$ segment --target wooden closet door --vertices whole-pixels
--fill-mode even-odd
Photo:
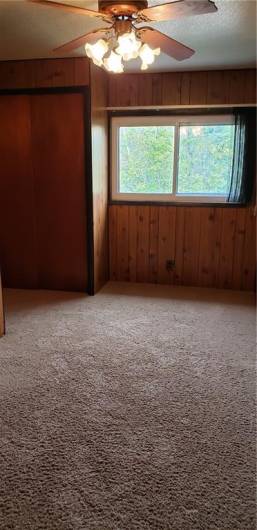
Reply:
[[[0,263],[3,285],[8,287],[27,288],[37,287],[37,268],[36,245],[34,200],[34,186],[32,160],[31,141],[30,98],[24,95],[16,95],[14,96],[0,96],[0,103]]]
[[[32,143],[35,189],[36,220],[37,240],[38,274],[40,288],[84,291],[87,289],[86,216],[86,201],[84,155],[85,157],[84,136],[84,102],[82,94],[57,94],[31,95]]]

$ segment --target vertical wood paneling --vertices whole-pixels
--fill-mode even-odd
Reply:
[[[245,84],[244,97],[245,103],[255,103],[256,101],[256,71],[254,70],[248,70],[246,71],[245,72]]]
[[[84,105],[83,96],[79,94],[46,94],[31,96],[32,122],[32,154],[33,158],[36,213],[37,251],[39,276],[39,286],[45,288],[62,289],[74,291],[86,291],[87,287],[86,217],[85,196],[84,137],[83,109]]]
[[[236,212],[236,225],[235,230],[234,249],[233,272],[232,281],[232,285],[233,289],[240,290],[242,287],[242,272],[244,253],[245,234],[246,212],[247,210],[244,208],[238,208]]]
[[[186,285],[198,285],[198,263],[199,259],[200,225],[200,220],[201,210],[198,208],[190,207],[186,207],[184,210],[185,219],[184,232],[184,248],[183,271],[183,283]]]
[[[181,75],[181,91],[180,104],[183,105],[189,105],[190,101],[190,96],[191,80],[191,76],[190,72],[183,72]]]
[[[31,138],[31,125],[30,102],[29,96],[21,95],[17,97],[3,95],[0,99],[0,114],[1,118],[0,137],[0,256],[3,285],[8,287],[27,288],[37,288],[37,260],[35,218],[34,181],[33,172]]]
[[[138,227],[138,206],[110,206],[111,216],[119,214],[121,208],[128,208],[129,223],[128,236],[131,260],[129,277],[134,281],[136,263],[139,258],[140,266],[140,278],[148,278],[149,282],[174,283],[181,285],[198,285],[253,290],[255,282],[255,241],[256,227],[251,208],[180,206],[179,207],[158,205],[149,207],[149,227],[144,223]],[[192,72],[153,74],[127,74],[123,76],[109,76],[109,106],[143,106],[175,105],[234,104],[247,103],[251,104],[256,102],[256,70],[231,70],[226,71]],[[139,254],[139,247],[135,250],[135,241],[138,236],[139,227],[141,241],[144,233],[149,245],[149,259],[146,263],[144,250],[143,257]],[[117,235],[117,222],[115,227],[110,227],[111,250]],[[175,270],[169,273],[166,268],[166,261],[175,258]]]
[[[0,62],[0,89],[7,88],[30,88],[68,86],[85,85],[89,85],[89,60],[86,58],[79,58],[51,59],[41,59],[22,61],[6,61]]]
[[[136,276],[138,282],[148,282],[149,252],[149,206],[139,206],[137,209],[138,213],[137,218],[137,272]]]
[[[159,207],[150,206],[149,232],[149,282],[153,283],[157,283],[158,275],[158,249],[159,227]]]
[[[137,209],[134,205],[129,208],[129,259],[129,280],[132,282],[136,282],[137,278]]]
[[[179,105],[181,97],[181,73],[175,73],[171,76],[169,73],[165,74],[165,72],[162,76],[162,105]]]
[[[129,274],[128,251],[128,212],[129,206],[118,206],[117,227],[117,274],[118,280],[125,281],[129,281]]]
[[[1,275],[1,271],[0,273],[0,336],[1,338],[4,334],[5,330],[4,313],[3,300],[2,288]]]
[[[246,99],[246,81],[247,73],[243,71],[238,70],[238,71],[234,70],[236,71],[231,71],[229,76],[228,83],[228,103],[243,103],[247,102]],[[248,102],[251,103],[251,101]]]
[[[247,209],[246,212],[245,237],[244,245],[243,260],[242,288],[245,290],[252,290],[256,285],[256,217],[254,214],[253,209]]]
[[[253,290],[255,283],[255,240],[256,234],[255,219],[252,208],[199,207],[141,206],[121,206],[111,205],[110,210],[110,269],[111,279],[123,280],[129,277],[129,281],[141,281],[145,282],[210,287],[214,287]],[[166,260],[175,260],[175,270],[170,272],[166,269]],[[117,252],[117,245],[121,247]]]
[[[135,78],[136,80],[136,86],[138,90],[138,95],[134,94],[133,94],[135,97],[134,104],[136,100],[137,101],[139,105],[152,105],[153,97],[153,91],[152,76],[148,74],[144,74],[146,75],[139,75]],[[130,104],[133,104],[133,100],[131,99],[132,103]]]
[[[226,76],[226,71],[208,71],[207,90],[207,102],[211,104],[224,104],[228,103],[228,89],[229,79],[227,75]]]
[[[232,279],[233,266],[234,254],[235,230],[236,220],[236,210],[231,208],[223,208],[222,213],[222,223],[221,236],[220,251],[219,268],[218,275],[217,286],[221,288],[231,288],[233,280]]]
[[[206,207],[200,209],[200,223],[199,227],[200,233],[199,255],[198,284],[205,287],[210,287],[216,285],[218,269],[218,260],[220,244],[222,213],[221,209],[210,207]]]
[[[168,105],[184,105],[227,104],[254,103],[256,100],[256,71],[252,69],[245,70],[186,72],[173,72],[157,74],[126,74],[121,76],[109,75],[109,94],[108,105],[112,107]]]
[[[75,57],[77,58],[73,58],[74,78],[74,85],[77,86],[86,86],[90,84],[90,68],[92,65],[92,63],[89,64],[89,60],[87,58],[83,57]]]
[[[159,241],[158,250],[158,283],[168,284],[173,282],[173,278],[174,274],[173,270],[167,270],[167,260],[175,260],[175,232],[176,212],[176,208],[172,207],[161,206],[159,213],[159,234],[158,243]]]
[[[184,269],[184,242],[185,220],[185,211],[183,207],[177,207],[176,212],[176,218],[175,241],[175,262],[174,279],[174,283],[178,285],[182,285],[184,281],[184,277],[183,273]]]
[[[190,95],[190,104],[193,105],[197,105],[206,104],[207,102],[207,95],[208,77],[208,73],[206,72],[195,72],[191,74]]]
[[[118,259],[117,252],[117,246],[118,242],[117,235],[117,217],[118,211],[117,207],[113,207],[109,209],[109,259],[110,279],[114,281],[118,280],[117,259]]]
[[[152,100],[151,104],[154,105],[161,105],[162,103],[162,80],[160,83],[160,74],[156,73],[158,74],[153,74],[151,75],[152,81]]]

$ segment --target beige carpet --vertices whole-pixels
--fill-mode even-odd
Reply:
[[[254,362],[255,344],[255,315],[252,294],[151,286],[109,284],[98,296],[90,297],[68,293],[13,291],[6,292],[7,318],[7,336],[0,341],[1,438],[0,447],[0,530],[255,530]]]

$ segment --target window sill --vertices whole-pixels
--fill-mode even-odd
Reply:
[[[159,201],[153,200],[155,201],[146,200],[142,201],[140,200],[116,199],[112,199],[108,201],[110,206],[115,205],[140,206],[156,206],[185,207],[209,207],[232,208],[244,208],[247,206],[239,203],[225,202],[205,202],[199,201],[200,202],[193,201],[195,202],[185,201]]]

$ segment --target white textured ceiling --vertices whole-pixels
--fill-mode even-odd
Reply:
[[[159,30],[196,50],[195,56],[182,62],[178,62],[163,54],[157,58],[155,63],[151,70],[159,71],[180,70],[192,70],[226,68],[245,68],[255,66],[256,62],[256,0],[216,0],[217,13],[198,16],[194,16],[168,22],[163,22],[151,24]],[[0,60],[44,58],[54,57],[52,49],[93,29],[102,27],[104,23],[82,16],[62,12],[62,11],[29,3],[24,0],[0,0]],[[74,5],[97,9],[97,1],[92,0],[61,0]],[[139,67],[139,62],[131,60],[127,67],[131,71],[137,71]],[[81,48],[66,56],[81,56],[85,54],[84,49]],[[149,6],[169,2],[151,0]]]

